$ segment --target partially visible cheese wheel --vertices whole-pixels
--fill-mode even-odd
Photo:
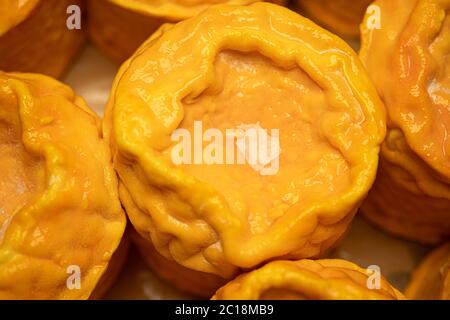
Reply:
[[[89,33],[92,40],[105,54],[116,62],[121,63],[130,57],[139,46],[154,32],[163,24],[169,22],[177,22],[192,17],[196,15],[211,5],[222,4],[226,4],[243,5],[253,3],[262,0],[88,0],[89,22]],[[282,4],[286,0],[272,0],[271,2]]]
[[[211,299],[216,300],[401,300],[405,297],[379,274],[374,274],[372,269],[366,270],[348,261],[336,259],[324,259],[322,260],[275,261],[255,270],[240,276],[219,289]],[[380,276],[378,286],[368,277]]]
[[[349,39],[358,39],[360,32],[360,26],[367,8],[373,0],[295,0],[295,4],[300,14],[301,14],[311,19],[318,24],[344,38]]]
[[[450,300],[450,243],[446,243],[435,249],[424,259],[414,272],[405,292],[406,296],[411,299],[426,300],[434,300],[439,299],[446,300]]]
[[[110,150],[102,137],[100,119],[70,88],[51,78],[39,74],[9,73],[0,72],[0,171],[2,175],[0,181],[0,299],[89,299],[107,270],[124,233],[126,218],[119,201],[117,177],[112,166]]]
[[[41,73],[57,78],[62,76],[81,48],[85,39],[84,16],[81,16],[84,4],[83,0],[1,0],[0,5],[0,70],[7,71],[15,71]],[[78,17],[70,17],[74,14],[79,16],[81,29],[72,29],[72,20],[77,21]]]
[[[425,243],[439,243],[450,237],[450,140],[448,136],[450,123],[450,0],[379,0],[372,3],[380,9],[381,28],[368,28],[368,23],[362,23],[362,42],[360,56],[386,108],[388,116],[387,124],[388,130],[386,141],[382,144],[381,163],[377,179],[363,208],[363,212],[367,218],[391,233]],[[366,20],[372,18],[367,14]]]

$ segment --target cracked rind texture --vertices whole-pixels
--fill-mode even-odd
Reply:
[[[228,283],[217,291],[211,300],[284,300],[288,299],[315,300],[401,300],[405,299],[402,293],[389,284],[382,276],[379,288],[368,289],[372,283],[369,277],[373,274],[348,261],[335,259],[311,260],[305,260],[295,261],[274,261],[258,269],[242,275]]]
[[[388,130],[387,137],[381,148],[381,164],[377,179],[363,207],[364,214],[373,222],[394,234],[425,243],[439,243],[450,236],[450,143],[447,136],[450,120],[450,95],[448,91],[450,86],[450,67],[449,63],[450,41],[450,0],[425,0],[387,1],[381,0],[373,3],[381,9],[381,29],[366,29],[366,23],[362,23],[362,43],[360,55],[385,105],[388,116],[387,122]]]
[[[96,0],[94,1],[88,1],[89,23],[89,33],[92,40],[106,55],[116,62],[120,63],[129,58],[144,41],[163,24],[169,22],[177,22],[194,16],[204,10],[209,6],[222,3],[226,3],[238,5],[243,5],[253,3],[260,0],[161,0],[157,1],[153,0]],[[275,3],[283,4],[285,0],[274,0]]]
[[[21,10],[14,10],[18,4],[13,0],[0,5],[0,19],[2,18],[3,10],[9,14],[8,20],[15,21],[7,24],[0,23],[0,65],[0,70],[15,72],[32,72],[45,74],[56,78],[61,77],[84,44],[85,38],[84,28],[69,30],[67,26],[67,20],[69,16],[66,11],[69,5],[76,5],[83,9],[84,2],[80,0],[47,0],[43,1],[27,1]],[[84,20],[81,21],[83,27]],[[5,33],[1,32],[1,27]]]
[[[411,280],[406,289],[405,294],[409,299],[426,300],[434,300],[439,299],[446,300],[450,300],[450,243],[446,243],[435,249],[424,259],[413,273]]]
[[[141,46],[132,58],[123,64],[114,82],[104,121],[104,132],[111,144],[114,165],[120,177],[119,191],[122,202],[132,223],[142,237],[151,242],[161,255],[191,269],[230,278],[242,269],[253,268],[264,261],[280,258],[306,258],[319,256],[331,247],[343,234],[374,179],[378,161],[379,146],[385,135],[385,115],[380,101],[357,56],[342,40],[292,11],[272,4],[259,3],[248,6],[214,6],[195,17],[173,25],[165,25]],[[261,233],[253,233],[249,225],[248,211],[244,216],[231,209],[234,204],[226,201],[223,190],[216,189],[213,184],[205,183],[172,164],[161,151],[170,144],[170,135],[183,122],[185,97],[196,98],[213,85],[215,80],[214,65],[220,52],[231,49],[242,54],[256,52],[276,65],[276,70],[293,69],[306,73],[321,89],[325,104],[323,114],[311,121],[319,137],[345,158],[350,167],[347,173],[349,184],[339,191],[313,201],[290,206]],[[290,154],[301,159],[302,151],[293,149]],[[218,169],[216,179],[222,181],[227,176]],[[303,89],[300,85],[296,92],[301,95]],[[325,169],[314,167],[313,172]],[[319,147],[315,153],[320,158]],[[280,173],[284,169],[281,160]],[[271,187],[269,179],[265,184]],[[314,100],[309,110],[313,110]]]
[[[351,39],[357,39],[360,33],[359,28],[367,8],[371,4],[373,0],[300,0],[295,0],[296,7],[301,14],[311,19],[318,24],[344,38]]]
[[[100,120],[70,88],[46,76],[34,74],[0,72],[0,170],[2,174],[0,187],[0,299],[87,299],[106,270],[109,262],[120,242],[126,223],[126,218],[119,201],[117,177],[111,163],[110,150],[102,137]],[[69,288],[74,282],[69,277],[77,274],[77,266],[81,274],[81,285],[79,289]]]

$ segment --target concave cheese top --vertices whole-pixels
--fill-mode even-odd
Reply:
[[[264,260],[294,252],[307,256],[317,254],[323,249],[318,243],[339,237],[375,177],[379,147],[384,135],[385,126],[383,109],[376,93],[355,53],[342,40],[286,8],[266,3],[258,3],[248,6],[214,6],[195,17],[171,26],[166,25],[153,35],[119,71],[106,113],[105,134],[111,138],[113,149],[118,151],[115,166],[129,194],[125,200],[136,212],[132,221],[141,233],[148,233],[147,219],[136,218],[141,214],[153,216],[151,227],[154,244],[158,251],[197,270],[225,274],[220,261],[207,267],[199,250],[210,259],[220,259],[218,252],[224,250],[228,263],[244,267],[250,267]],[[274,149],[267,161],[253,162],[238,142],[228,149],[225,141],[230,129],[265,131],[258,139],[275,138]],[[192,157],[174,161],[173,155],[184,154],[173,137],[174,132],[187,138]],[[208,149],[214,135],[224,152]],[[166,234],[171,232],[176,234],[169,251]],[[238,152],[244,154],[245,164],[235,160]],[[202,147],[198,150],[190,139],[199,140]],[[230,150],[234,151],[234,160],[226,161]]]

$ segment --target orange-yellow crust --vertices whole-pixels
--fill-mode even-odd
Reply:
[[[216,292],[212,300],[284,300],[288,299],[299,300],[399,300],[404,299],[404,295],[390,285],[383,277],[380,281],[380,288],[369,289],[368,283],[371,284],[369,278],[371,274],[351,262],[336,259],[281,261],[271,262],[258,269],[242,275],[227,284]]]
[[[117,5],[107,0],[97,0],[95,1],[87,1],[89,17],[88,24],[89,35],[92,41],[109,57],[116,62],[120,63],[130,57],[133,53],[158,27],[166,21],[157,17],[150,18]]]
[[[368,29],[362,23],[362,43],[360,56],[375,84],[388,112],[388,134],[382,149],[383,165],[379,173],[379,178],[364,207],[364,211],[370,220],[395,233],[413,239],[428,243],[437,243],[450,236],[450,145],[447,133],[450,121],[450,79],[449,57],[450,47],[450,0],[417,0],[395,1],[380,0],[373,3],[379,6],[382,18],[382,29]],[[395,192],[395,200],[391,196]],[[397,189],[392,191],[394,185]]]
[[[180,21],[194,16],[212,5],[222,4],[237,5],[246,5],[263,0],[107,0],[113,3],[124,8],[141,14],[147,16],[164,18],[170,21]],[[285,0],[274,0],[269,2],[280,4],[284,4]]]
[[[411,299],[425,300],[434,299],[450,300],[450,243],[446,243],[433,251],[425,258],[414,272],[409,284],[405,292],[406,296]]]
[[[2,176],[0,183],[0,299],[85,299],[89,297],[106,268],[121,239],[125,226],[126,220],[119,201],[116,176],[111,164],[110,151],[100,132],[100,120],[70,88],[48,77],[34,74],[6,73],[0,72],[0,169]],[[68,277],[77,275],[77,267],[81,273],[81,287],[70,289],[67,283],[75,283]]]
[[[91,300],[97,300],[103,298],[111,288],[114,284],[118,278],[127,260],[130,247],[131,243],[130,228],[127,228],[118,247],[112,256],[110,260],[107,268],[98,282],[94,290],[91,294],[89,298]]]
[[[345,38],[358,38],[360,33],[359,28],[367,8],[373,0],[295,0],[300,13],[311,19],[320,25],[337,34]]]
[[[133,242],[139,250],[140,254],[146,263],[158,276],[174,286],[177,289],[197,297],[205,298],[209,298],[213,295],[215,291],[226,283],[224,279],[216,275],[192,270],[182,266],[174,261],[166,258],[158,253],[150,242],[141,237],[135,230],[132,235]]]
[[[0,2],[0,36],[1,36],[8,31],[26,19],[39,2],[39,0],[4,0]]]
[[[104,135],[110,139],[115,167],[120,177],[120,196],[133,225],[142,236],[153,244],[160,254],[188,268],[229,278],[242,268],[252,268],[264,261],[282,257],[300,258],[318,256],[331,247],[343,233],[374,179],[378,160],[379,145],[384,137],[385,124],[382,106],[356,55],[343,41],[293,12],[277,5],[259,3],[248,6],[215,6],[192,18],[173,26],[165,25],[140,47],[134,56],[122,66],[115,80],[106,112]],[[281,154],[279,176],[262,177],[248,166],[174,166],[168,157],[171,146],[170,135],[178,127],[190,128],[194,119],[204,120],[205,126],[221,128],[251,121],[271,125],[280,124],[278,117],[288,117],[280,129],[281,149],[287,151]],[[258,76],[250,77],[253,68]],[[241,96],[244,109],[239,109]],[[288,101],[291,93],[296,97]]]
[[[61,76],[84,44],[85,36],[84,27],[80,30],[69,30],[66,23],[69,16],[66,11],[69,5],[77,5],[83,8],[84,0],[65,0],[25,1],[23,7],[18,7],[17,0],[8,0],[0,5],[0,41],[0,70],[42,73],[56,78]]]
[[[140,45],[165,22],[177,22],[194,16],[208,7],[215,4],[225,3],[242,5],[251,3],[262,0],[144,0],[97,0],[93,1],[88,1],[89,21],[89,34],[94,43],[108,56],[118,63],[120,63],[129,58]],[[285,0],[272,0],[271,2],[283,4]]]

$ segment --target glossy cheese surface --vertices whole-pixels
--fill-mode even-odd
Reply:
[[[122,7],[139,13],[148,16],[154,16],[169,19],[173,21],[179,21],[193,16],[199,13],[211,5],[221,4],[240,5],[246,5],[257,2],[262,0],[108,0],[111,2]],[[282,4],[285,0],[275,0],[270,2]]]
[[[422,159],[431,168],[436,179],[446,183],[450,182],[450,141],[447,136],[450,123],[450,19],[450,0],[404,0],[385,1],[381,0],[373,3],[379,7],[383,20],[381,29],[367,29],[363,23],[362,44],[360,55],[384,102],[388,113],[388,127],[402,134],[410,149]],[[411,160],[402,160],[399,152],[385,152],[391,161],[414,162]],[[394,151],[391,144],[386,147]]]
[[[387,135],[381,150],[382,161],[377,179],[362,210],[369,219],[392,233],[425,243],[439,244],[450,236],[450,164],[448,131],[450,127],[450,71],[449,67],[450,39],[450,1],[446,0],[377,0],[372,5],[379,8],[381,20],[380,28],[369,28],[371,15],[367,14],[362,25],[362,42],[360,56],[368,71],[387,110]]]
[[[109,149],[101,136],[99,119],[71,89],[55,80],[41,75],[0,72],[0,169],[2,176],[0,180],[0,299],[87,299],[107,267],[110,259],[120,242],[125,226],[125,216],[118,199],[117,179],[111,164]],[[75,272],[80,275],[81,287],[74,291],[68,284],[69,276]]]
[[[343,41],[293,12],[275,5],[260,3],[248,6],[214,6],[196,17],[174,25],[165,25],[140,47],[134,56],[124,63],[116,79],[106,113],[104,132],[111,142],[115,167],[119,174],[121,198],[133,224],[141,235],[153,244],[160,253],[188,268],[230,278],[239,268],[250,268],[266,260],[284,256],[309,257],[320,255],[341,236],[373,181],[377,165],[379,146],[384,137],[385,127],[383,108],[356,55]],[[204,130],[214,128],[222,132],[243,124],[279,130],[281,153],[278,173],[262,176],[248,164],[174,164],[170,155],[174,144],[170,137],[176,129],[186,129],[194,136],[194,121],[201,121]]]
[[[370,280],[369,281],[370,272],[348,261],[336,259],[318,260],[278,261],[271,262],[260,268],[240,276],[227,284],[216,292],[212,299],[217,300],[400,300],[405,299],[403,294],[390,285],[384,278],[381,279],[379,288],[369,288]]]

